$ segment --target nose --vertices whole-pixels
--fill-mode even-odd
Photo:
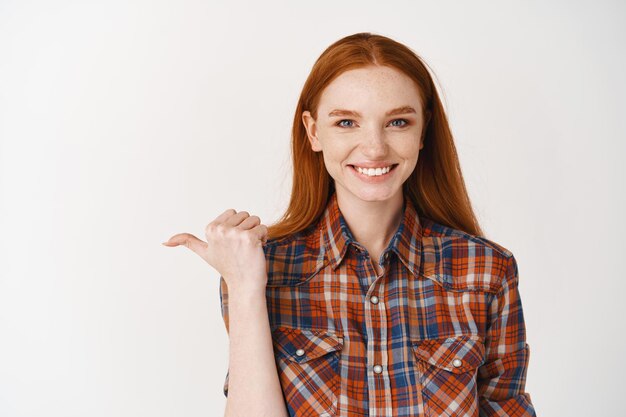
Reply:
[[[386,155],[388,146],[385,135],[384,131],[378,129],[374,129],[365,134],[365,135],[360,146],[363,154],[369,159],[375,159],[380,157]]]

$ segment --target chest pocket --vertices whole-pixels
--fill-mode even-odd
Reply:
[[[476,382],[477,370],[484,361],[485,347],[482,337],[474,335],[462,335],[440,339],[430,339],[413,342],[412,347],[416,360],[419,380],[424,398],[426,414],[431,417],[440,416],[458,417],[465,416],[479,416],[479,407]]]
[[[273,340],[277,366],[279,377],[289,412],[298,416],[332,416],[336,414],[338,402],[339,378],[339,364],[341,352],[343,345],[343,338],[329,332],[317,330],[294,329],[280,327],[273,330]]]

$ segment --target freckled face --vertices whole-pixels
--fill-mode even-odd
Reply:
[[[314,120],[308,110],[302,116],[313,152],[322,152],[326,169],[334,180],[337,193],[349,193],[365,201],[386,201],[402,190],[402,185],[413,171],[417,163],[419,151],[423,146],[422,139],[423,121],[421,101],[417,85],[408,76],[396,69],[384,66],[369,66],[344,72],[330,83],[322,93],[318,107],[318,119]],[[358,171],[355,166],[363,166],[372,164],[392,167],[389,173],[379,169],[378,176],[369,176]],[[367,171],[373,175],[377,172]]]

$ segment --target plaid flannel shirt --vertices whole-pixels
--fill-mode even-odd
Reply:
[[[404,200],[402,222],[378,261],[384,271],[378,276],[367,250],[354,239],[339,209],[335,192],[319,222],[302,232],[267,242],[264,248],[268,274],[266,297],[277,368],[288,412],[292,416],[536,416],[531,398],[524,390],[529,353],[518,283],[518,268],[513,254],[495,242],[444,226],[418,214],[409,199]],[[223,319],[228,332],[228,292],[224,279],[220,276],[220,298]],[[228,371],[224,384],[224,395],[228,396]]]

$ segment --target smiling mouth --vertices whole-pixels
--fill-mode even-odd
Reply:
[[[382,169],[372,169],[374,168],[367,169],[367,168],[359,170],[355,165],[349,165],[351,168],[355,170],[358,174],[370,177],[374,177],[383,176],[389,173],[395,169],[399,164],[392,164],[387,172]],[[371,171],[371,175],[369,174]]]

